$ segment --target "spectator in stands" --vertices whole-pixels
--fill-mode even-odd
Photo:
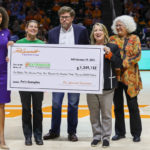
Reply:
[[[141,10],[143,7],[142,3],[139,1],[141,0],[137,0],[137,1],[134,5],[133,7],[138,10]]]
[[[70,0],[70,3],[73,5],[78,5],[79,4],[79,0]]]
[[[85,0],[84,4],[85,6],[85,8],[89,8],[92,9],[93,8],[92,5],[91,0]]]
[[[33,6],[33,2],[32,1],[34,0],[25,0],[24,5],[26,5],[27,8],[31,8]]]
[[[15,31],[15,34],[19,34],[20,30],[20,27],[19,22],[20,21],[16,20],[13,22],[12,29],[14,33]]]
[[[129,110],[130,118],[130,130],[133,137],[133,141],[138,143],[141,139],[140,138],[142,130],[142,126],[141,121],[138,105],[137,98],[137,96],[142,88],[142,83],[138,66],[138,61],[140,60],[141,56],[141,45],[139,37],[131,33],[136,30],[136,24],[134,20],[131,16],[123,15],[124,16],[117,17],[113,22],[112,28],[113,32],[117,35],[110,37],[112,43],[117,44],[121,50],[120,51],[121,57],[123,60],[122,70],[117,70],[118,74],[118,88],[115,89],[114,98],[114,110],[116,119],[115,120],[115,136],[112,137],[112,140],[118,140],[125,137],[126,132],[125,128],[124,111],[124,106],[123,91],[125,91],[125,93]]]
[[[29,9],[27,12],[26,19],[25,20],[27,21],[35,19],[34,18],[35,11],[33,9]]]
[[[90,15],[85,15],[84,21],[84,25],[88,28],[88,31],[90,31],[92,27],[93,22],[92,15],[88,14]]]
[[[103,0],[92,0],[92,5],[95,7],[101,8],[100,7],[102,3],[101,1]]]
[[[133,4],[132,0],[128,0],[124,3],[125,11],[124,9],[125,14],[132,15],[133,13]]]
[[[12,41],[17,42],[15,41],[19,40],[19,35],[18,37],[17,33],[12,30],[11,32],[11,36],[10,41]]]
[[[38,7],[37,10],[37,12],[39,12],[41,16],[44,16],[45,14],[44,10]]]
[[[149,20],[150,20],[150,7],[145,14],[146,19]],[[150,4],[149,3],[149,5],[150,5]]]
[[[78,22],[76,23],[83,23],[84,18],[85,16],[84,11],[81,7],[76,14],[76,18],[74,19]]]
[[[42,18],[42,16],[39,11],[35,11],[34,17],[34,21],[35,20],[39,22],[40,22]]]
[[[69,5],[70,4],[70,0],[60,0],[62,6],[63,5]]]
[[[26,16],[24,11],[22,9],[17,16],[17,20],[21,23],[24,19],[25,21]]]
[[[101,11],[98,7],[97,5],[94,10],[93,9],[92,14],[93,18],[98,17],[100,18],[101,16]]]
[[[48,30],[49,28],[49,26],[51,22],[50,18],[45,15],[44,14],[40,21],[40,25],[41,23],[45,29]]]
[[[25,28],[26,22],[27,21],[23,20],[20,25],[20,36],[18,37],[23,38],[25,34]]]
[[[92,24],[94,24],[98,22],[100,23],[101,21],[102,20],[98,17],[94,17],[96,18],[93,18]]]
[[[56,12],[59,10],[61,6],[60,7],[59,3],[55,2],[53,7],[52,8],[53,11]]]
[[[11,12],[11,17],[14,17],[16,19],[19,13],[18,7],[17,6],[13,7],[13,8]]]
[[[146,40],[146,45],[149,49],[150,47],[150,20],[149,20],[145,29],[145,34],[146,38],[145,36]]]

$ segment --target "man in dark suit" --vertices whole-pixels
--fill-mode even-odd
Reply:
[[[74,19],[75,15],[75,11],[71,8],[67,6],[64,6],[59,9],[58,13],[60,21],[60,25],[56,27],[49,31],[48,36],[48,43],[53,44],[72,44],[70,45],[79,44],[89,44],[89,38],[87,29],[83,26],[74,24],[72,23]],[[59,137],[60,133],[61,116],[61,112],[62,102],[64,97],[64,93],[61,93],[55,92],[53,93],[52,94],[52,113],[51,128],[48,133],[44,137],[43,136],[44,140],[53,139]],[[76,131],[78,120],[78,106],[80,94],[78,93],[68,93],[68,132],[68,140],[73,141],[78,141],[78,139],[76,135]]]

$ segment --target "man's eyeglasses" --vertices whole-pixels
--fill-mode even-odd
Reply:
[[[68,19],[72,16],[60,16],[60,19]]]

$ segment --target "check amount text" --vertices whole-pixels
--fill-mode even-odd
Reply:
[[[92,66],[84,65],[80,65],[82,66],[78,66],[77,65],[76,70],[97,70],[97,66]]]

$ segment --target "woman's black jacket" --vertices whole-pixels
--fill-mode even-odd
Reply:
[[[117,68],[121,68],[122,64],[122,60],[120,54],[120,50],[117,45],[110,43],[106,44],[106,46],[110,48],[112,53],[112,56],[110,60],[105,58],[104,56],[104,88],[102,89],[106,90],[109,90],[114,88],[117,87],[117,81],[115,69]]]

